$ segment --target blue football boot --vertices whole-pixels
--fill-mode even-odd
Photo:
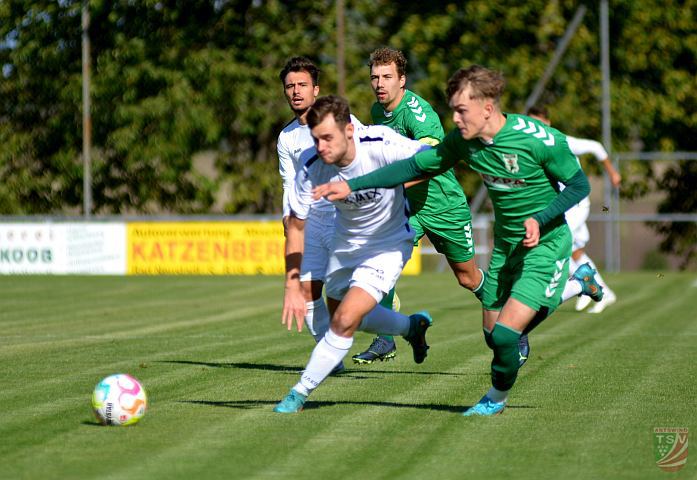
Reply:
[[[589,263],[585,263],[577,268],[577,270],[573,273],[572,277],[581,283],[582,287],[582,294],[586,295],[596,302],[598,302],[602,300],[604,294],[602,286],[596,281],[595,276],[596,271],[591,267]]]
[[[425,360],[429,347],[426,341],[426,330],[431,326],[433,322],[430,316],[427,312],[420,312],[410,315],[410,326],[408,334],[404,338],[410,343],[413,350],[413,356],[415,363],[420,364]]]
[[[288,395],[280,402],[274,407],[273,411],[279,413],[299,413],[303,408],[305,401],[307,397],[298,392],[293,389],[291,389]]]
[[[492,400],[486,395],[482,397],[478,403],[467,410],[461,415],[466,416],[491,416],[499,414],[504,410],[506,403],[504,402],[499,403]]]

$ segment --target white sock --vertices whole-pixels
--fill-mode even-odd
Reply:
[[[569,257],[569,275],[571,276],[578,268],[578,267],[582,264],[573,259],[573,257]]]
[[[306,302],[307,312],[304,318],[308,330],[312,335],[317,343],[322,339],[329,328],[330,318],[328,310],[325,301],[321,298],[310,302]]]
[[[410,320],[408,316],[378,305],[375,308],[366,314],[357,330],[378,334],[399,335],[408,335],[410,324]]]
[[[503,391],[499,390],[492,386],[486,395],[493,401],[497,403],[502,403],[507,401],[509,391]]]
[[[348,338],[339,336],[330,330],[328,330],[325,335],[317,344],[313,350],[311,357],[306,367],[301,376],[300,381],[292,388],[303,395],[307,396],[327,378],[335,366],[339,364],[347,354],[353,343],[353,337]]]
[[[561,295],[560,304],[565,302],[570,299],[579,296],[582,292],[582,286],[580,282],[574,278],[570,278],[566,283],[565,287]]]
[[[592,268],[596,271],[595,277],[597,281],[604,289],[608,288],[604,280],[600,274],[596,266],[590,257],[584,252],[579,259],[579,264],[589,263]]]

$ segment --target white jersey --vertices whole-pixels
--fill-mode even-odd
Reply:
[[[395,161],[405,159],[420,151],[431,147],[418,141],[401,136],[390,128],[385,126],[372,125],[356,127],[353,138],[356,149],[356,157],[348,166],[340,167],[324,163],[315,153],[306,163],[296,177],[295,187],[289,199],[292,212],[299,218],[306,219],[313,205],[311,190],[316,186],[327,182],[347,180],[369,173]],[[392,245],[404,240],[413,238],[414,234],[408,223],[408,212],[403,185],[395,188],[377,188],[352,192],[346,199],[333,202],[337,209],[335,251],[351,251],[369,243],[373,247]]]
[[[586,154],[593,154],[598,161],[602,161],[608,158],[608,153],[600,142],[594,140],[578,138],[567,135],[566,139],[570,150],[576,156],[578,162],[578,156]],[[590,201],[589,197],[586,197],[577,204],[580,206],[586,208],[590,208]],[[564,187],[561,183],[559,188],[563,189]]]
[[[297,118],[284,127],[277,140],[277,152],[279,160],[279,170],[283,183],[283,217],[290,215],[289,196],[294,184],[297,173],[310,157],[315,154],[314,143],[309,126],[300,124]],[[324,198],[313,203],[312,207],[315,211],[330,212],[334,210],[334,206]],[[356,117],[352,116],[352,123],[356,126],[362,125]]]

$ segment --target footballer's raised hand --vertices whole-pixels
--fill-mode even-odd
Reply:
[[[338,182],[332,182],[323,184],[316,187],[312,190],[313,199],[317,200],[323,197],[330,201],[343,200],[351,193],[351,189],[346,181],[340,181]]]
[[[285,290],[281,324],[287,325],[287,329],[290,331],[294,323],[296,324],[298,332],[301,332],[304,324],[304,318],[306,314],[306,301],[297,281],[297,285],[286,285]]]

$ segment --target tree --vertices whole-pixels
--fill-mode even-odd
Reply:
[[[645,150],[697,150],[697,139],[692,133],[697,126],[697,31],[695,27],[695,2],[633,2],[624,0],[612,2],[610,23],[612,83],[612,130],[614,151],[628,151],[640,143]],[[404,10],[404,17],[396,19],[390,43],[408,52],[411,64],[417,71],[415,88],[427,98],[435,100],[440,114],[445,118],[449,113],[441,92],[448,76],[461,66],[476,63],[503,70],[509,82],[503,104],[507,111],[521,111],[525,100],[544,70],[558,41],[577,8],[577,2],[532,0],[521,4],[475,1],[463,5],[454,3],[426,12]],[[542,102],[551,105],[555,126],[565,132],[582,137],[601,138],[601,74],[599,66],[599,21],[597,8],[594,4],[589,9],[552,80],[547,86]],[[683,162],[663,173],[656,172],[647,162],[630,162],[625,173],[628,179],[621,193],[624,198],[633,199],[656,190],[671,190],[660,207],[660,211],[695,212],[694,204],[684,200],[695,197],[690,182],[676,182],[677,178],[691,178],[695,162]],[[663,250],[684,255],[686,267],[695,256],[692,247],[697,241],[694,224],[669,223],[656,227],[664,237]],[[480,182],[466,173],[460,177],[470,195]]]
[[[225,196],[224,213],[272,213],[280,211],[281,190],[274,145],[279,130],[291,119],[277,74],[288,57],[306,54],[322,67],[321,86],[323,95],[337,91],[335,4],[332,0],[284,2],[277,0],[90,0],[93,82],[94,200],[96,213],[210,212],[216,197]],[[0,142],[0,213],[76,213],[82,202],[81,131],[80,1],[76,0],[0,1]],[[578,6],[574,0],[531,0],[521,3],[475,0],[468,2],[397,3],[384,0],[353,0],[346,4],[346,88],[354,113],[366,120],[373,99],[368,80],[367,56],[376,46],[387,45],[402,49],[408,57],[408,85],[431,102],[449,128],[452,124],[443,91],[447,78],[459,67],[477,63],[502,70],[509,81],[503,109],[519,112]],[[612,1],[611,38],[613,145],[617,152],[641,143],[646,150],[696,150],[697,96],[696,72],[697,40],[693,1]],[[578,136],[601,138],[598,6],[591,5],[544,95],[559,129]],[[631,177],[621,194],[628,199],[659,189],[671,189],[662,208],[680,212],[695,207],[680,200],[692,194],[687,183],[673,181],[691,175],[693,166],[682,162],[664,174],[645,163],[628,163],[624,177]],[[694,242],[694,232],[679,225],[663,226],[664,246],[694,259],[683,246]],[[203,172],[191,159],[203,150],[215,157],[215,171]],[[473,194],[481,180],[465,170],[459,174],[468,194]]]

